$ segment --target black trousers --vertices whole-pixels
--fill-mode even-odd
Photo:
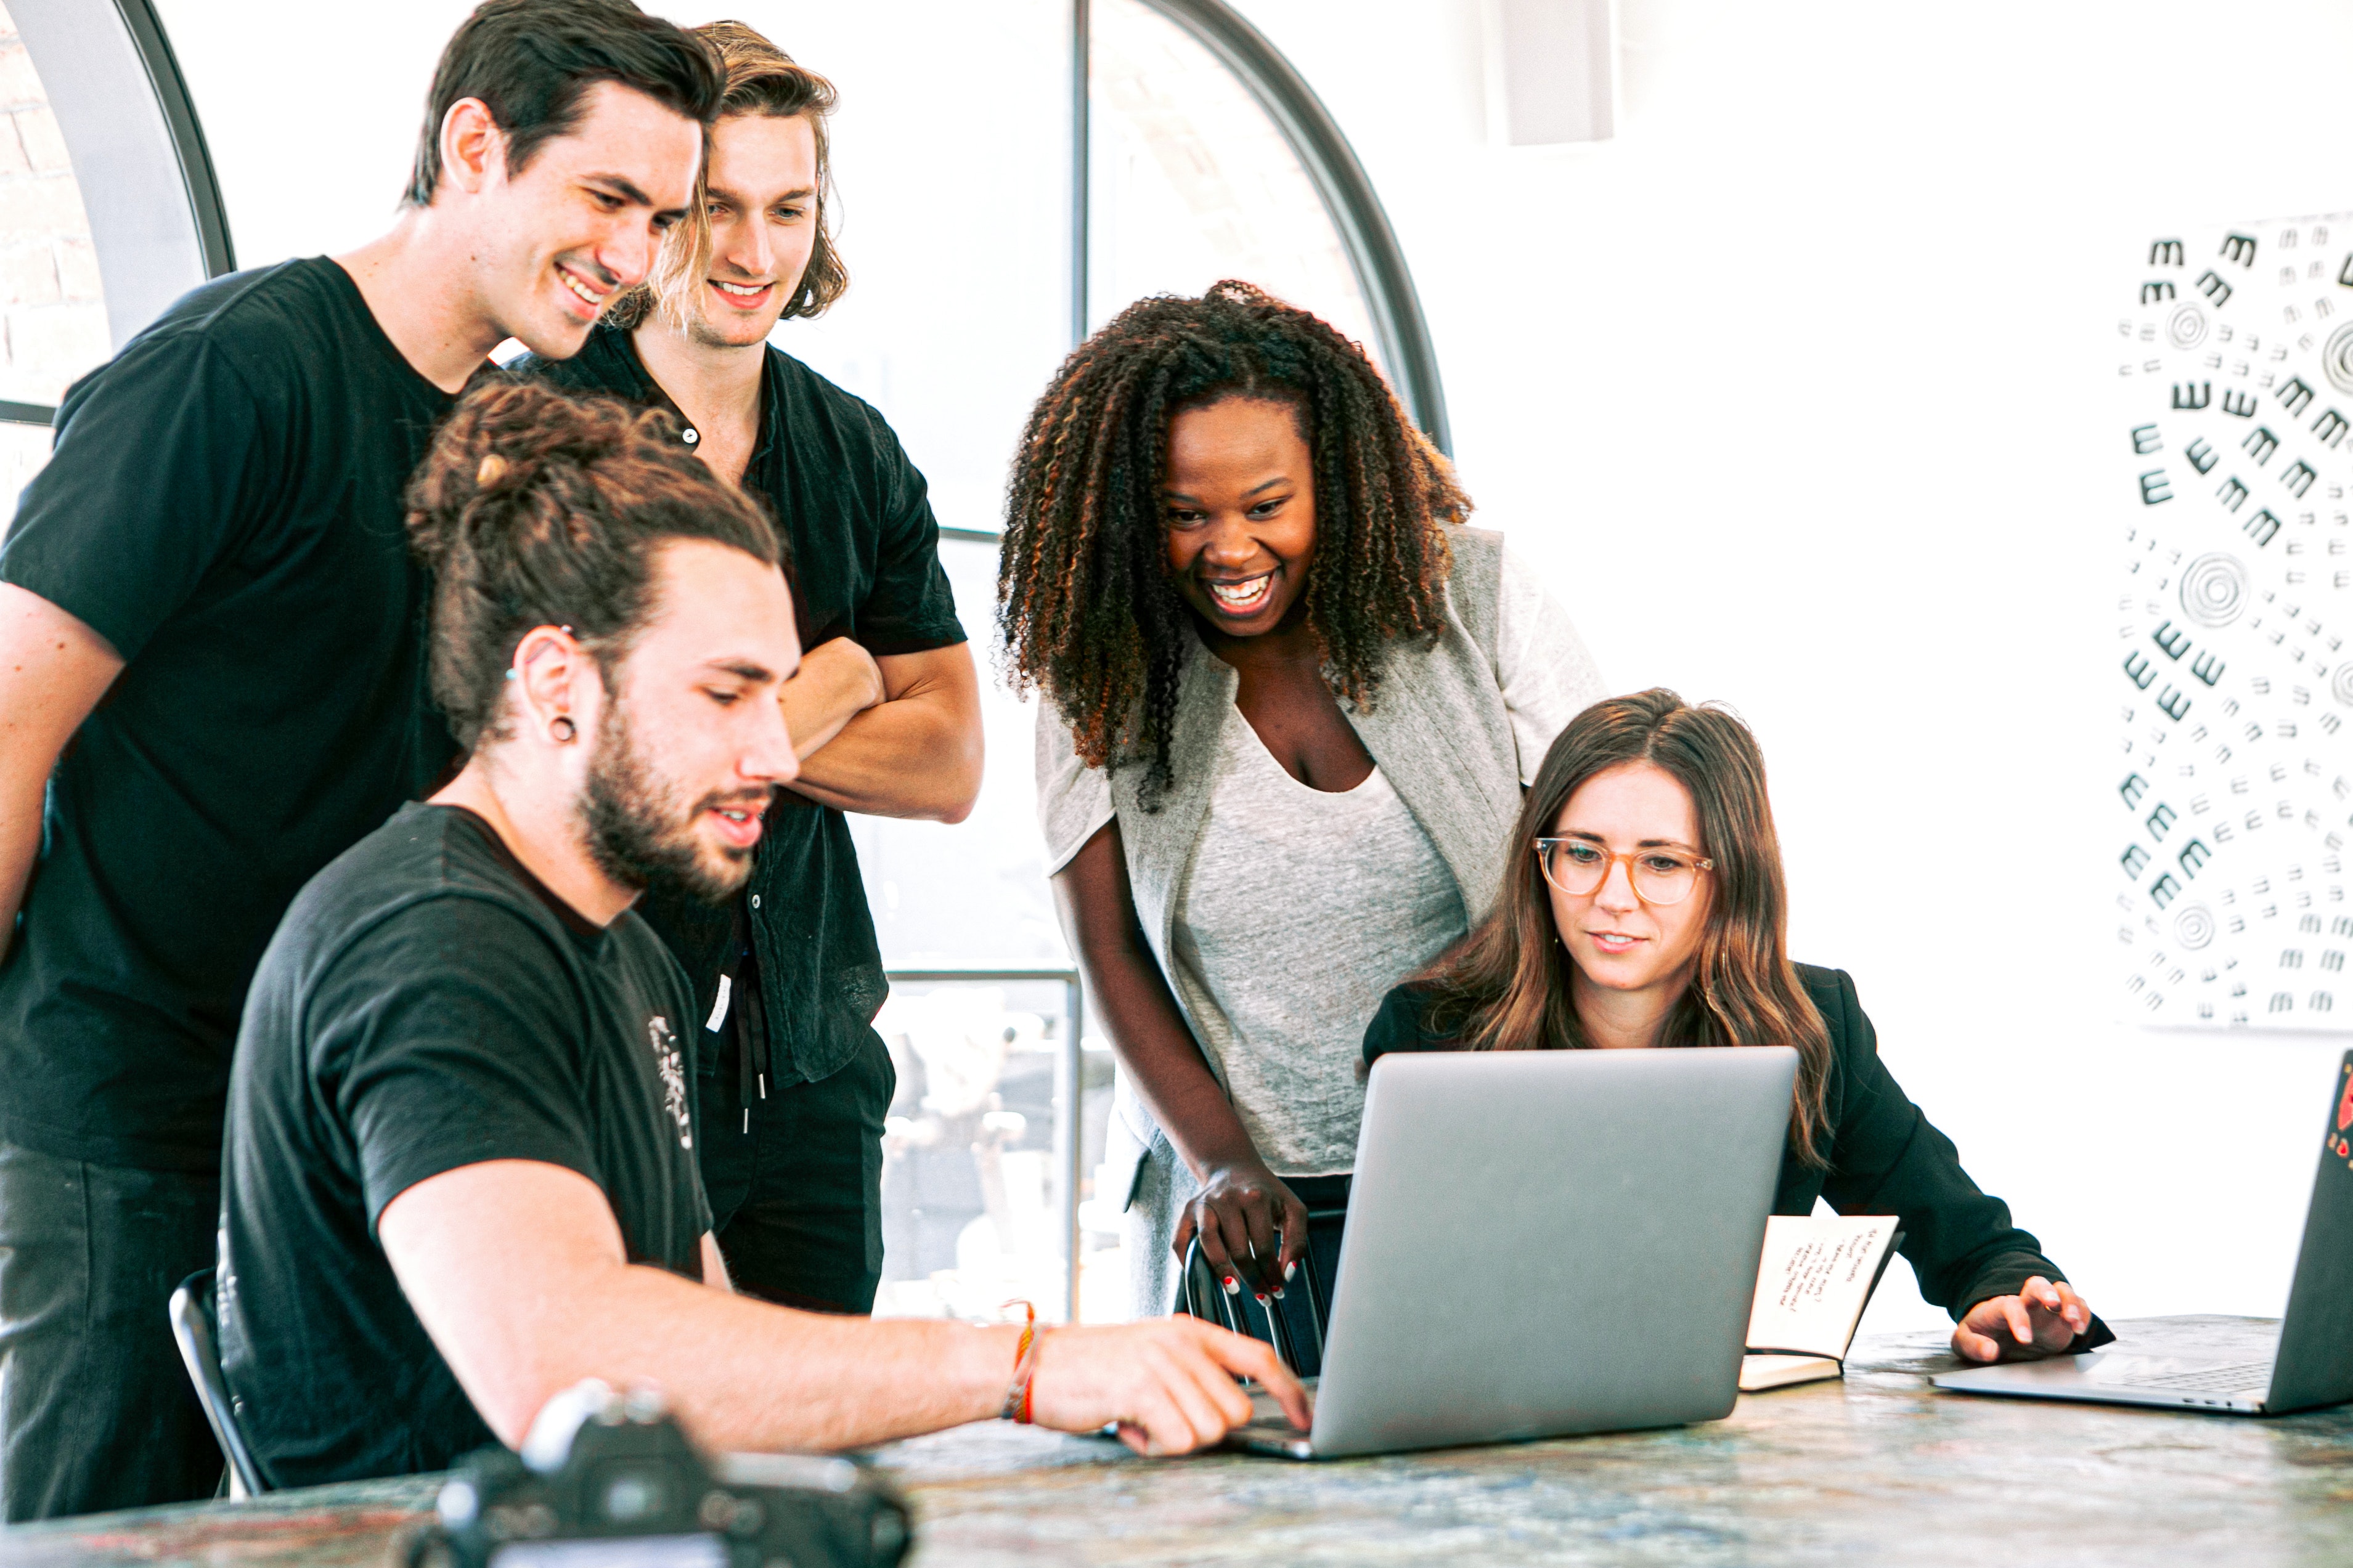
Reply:
[[[870,1034],[867,1044],[847,1065],[821,1081],[744,1087],[736,1051],[714,1052],[713,1070],[700,1077],[702,1166],[720,1248],[736,1289],[746,1295],[805,1310],[849,1314],[870,1313],[881,1274],[883,1253],[880,1192],[883,1121],[896,1087],[895,1070],[881,1039]]]
[[[185,1277],[214,1263],[220,1195],[217,1177],[100,1166],[0,1142],[0,1507],[10,1523],[215,1496],[225,1466],[172,1338],[166,1312],[171,1292]]]

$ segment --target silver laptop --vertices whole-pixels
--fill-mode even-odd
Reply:
[[[2138,1353],[2126,1347],[2042,1361],[1973,1368],[1934,1375],[1934,1385],[1952,1391],[2050,1399],[2184,1407],[2226,1413],[2277,1415],[2353,1400],[2353,1051],[2348,1051],[2334,1083],[2318,1172],[2312,1189],[2298,1260],[2274,1354],[2260,1361],[2224,1353]]]
[[[1665,1426],[1721,1418],[1733,1409],[1763,1239],[1784,1145],[1798,1056],[1788,1047],[1454,1053],[1385,1056],[1370,1079],[1310,1432],[1297,1432],[1261,1393],[1258,1415],[1229,1440],[1247,1449],[1311,1458]]]

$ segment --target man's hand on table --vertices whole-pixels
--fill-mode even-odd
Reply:
[[[2070,1285],[2036,1277],[2026,1281],[2018,1294],[1989,1298],[1973,1306],[1956,1326],[1951,1341],[1955,1352],[1966,1360],[1981,1363],[2038,1359],[2063,1352],[2091,1322],[2090,1310]]]
[[[1036,1424],[1071,1432],[1092,1432],[1116,1422],[1121,1439],[1140,1455],[1170,1455],[1212,1446],[1251,1416],[1250,1396],[1233,1381],[1236,1375],[1250,1377],[1275,1397],[1293,1425],[1304,1431],[1311,1423],[1305,1390],[1266,1344],[1188,1317],[1174,1316],[1114,1326],[1072,1327],[1051,1331],[1040,1343],[1031,1384],[1032,1415]]]

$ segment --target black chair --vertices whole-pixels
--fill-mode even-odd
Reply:
[[[1335,1281],[1340,1240],[1347,1214],[1344,1205],[1308,1208],[1307,1257],[1284,1300],[1259,1302],[1249,1289],[1227,1297],[1203,1255],[1198,1236],[1187,1247],[1172,1311],[1192,1316],[1270,1344],[1290,1370],[1302,1378],[1320,1376],[1332,1285]]]
[[[215,1304],[216,1270],[208,1268],[188,1277],[174,1292],[168,1307],[173,1333],[207,1421],[229,1465],[229,1498],[241,1500],[270,1490],[237,1423],[234,1404],[220,1368]]]

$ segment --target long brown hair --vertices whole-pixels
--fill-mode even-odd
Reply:
[[[716,58],[725,81],[715,120],[744,115],[807,119],[815,141],[817,189],[814,194],[816,236],[809,259],[779,320],[818,316],[846,290],[849,279],[833,237],[828,119],[838,104],[838,91],[828,79],[800,65],[757,31],[738,21],[716,21],[691,29]],[[675,322],[691,321],[711,262],[712,243],[708,209],[708,144],[692,205],[667,236],[648,280],[613,301],[606,317],[625,331],[638,326],[658,303]]]
[[[1071,728],[1075,753],[1091,767],[1142,763],[1147,805],[1169,784],[1169,746],[1190,613],[1168,577],[1162,482],[1171,415],[1237,396],[1289,405],[1314,458],[1316,536],[1304,596],[1304,614],[1330,689],[1361,709],[1372,706],[1390,645],[1439,634],[1451,553],[1447,531],[1472,510],[1448,462],[1416,428],[1363,350],[1321,319],[1239,280],[1220,281],[1198,298],[1155,296],[1132,305],[1071,354],[1031,414],[1010,475],[998,583],[998,622],[1016,689],[1042,689]]]
[[[1557,936],[1549,893],[1534,849],[1580,787],[1603,771],[1642,761],[1664,770],[1688,791],[1698,817],[1702,855],[1712,859],[1710,906],[1690,983],[1670,1014],[1659,1042],[1663,1047],[1789,1045],[1800,1054],[1789,1141],[1806,1163],[1821,1166],[1826,1080],[1831,1051],[1828,1029],[1786,955],[1786,886],[1761,752],[1749,728],[1719,705],[1687,706],[1672,690],[1656,689],[1593,704],[1570,722],[1550,747],[1514,830],[1503,888],[1490,914],[1477,928],[1411,982],[1432,997],[1429,1026],[1472,1049],[1581,1048],[1588,1045],[1572,1001],[1569,956]]]

